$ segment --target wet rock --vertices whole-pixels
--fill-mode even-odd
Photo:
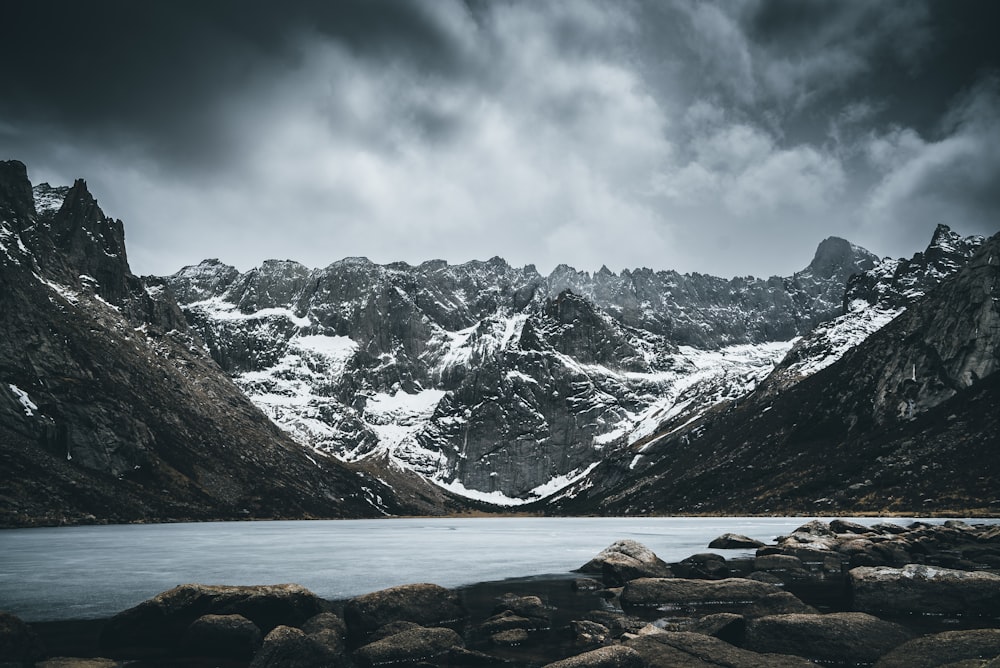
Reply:
[[[807,534],[817,536],[827,536],[832,537],[835,533],[829,524],[820,520],[812,520],[792,531],[795,534]]]
[[[346,653],[345,641],[346,637],[346,625],[341,617],[333,613],[322,613],[311,618],[304,623],[301,628],[308,636],[326,648],[331,654],[342,655]]]
[[[884,656],[875,664],[875,668],[932,668],[969,659],[991,659],[1000,656],[1000,629],[978,629],[980,630],[950,631],[916,638],[899,646]],[[995,661],[987,665],[992,666]]]
[[[741,578],[732,578],[714,581],[673,578],[643,578],[626,583],[621,597],[623,604],[637,606],[652,606],[669,604],[699,606],[721,604],[750,604],[770,594],[777,593],[782,590],[774,585]]]
[[[630,648],[617,645],[597,649],[553,663],[548,664],[543,668],[646,668],[641,654]]]
[[[620,540],[612,544],[579,569],[582,573],[601,573],[605,586],[611,587],[620,586],[630,580],[642,577],[669,577],[673,575],[669,566],[655,555],[649,548],[634,540]]]
[[[745,577],[748,579],[771,584],[781,585],[785,582],[774,573],[761,571],[754,571]]]
[[[336,633],[342,637],[346,636],[346,626],[344,620],[337,614],[328,612],[324,612],[312,617],[302,624],[301,629],[308,634],[312,634],[327,630]]]
[[[578,578],[573,581],[572,588],[577,591],[596,591],[604,588],[604,585],[599,581],[592,578]]]
[[[645,625],[645,622],[636,617],[619,612],[607,610],[591,610],[583,617],[587,620],[596,622],[606,627],[610,630],[612,637],[618,637],[625,633],[635,633]]]
[[[798,557],[780,554],[757,556],[754,561],[754,569],[758,571],[804,571],[804,564]]]
[[[897,524],[888,522],[881,522],[871,525],[870,530],[883,534],[899,534],[906,533],[907,529]]]
[[[749,618],[783,614],[818,614],[817,610],[804,602],[788,591],[779,591],[760,598],[742,609],[742,614]]]
[[[187,584],[171,589],[114,616],[103,629],[100,640],[101,646],[106,649],[120,649],[142,647],[168,647],[176,645],[193,621],[204,615],[242,615],[266,633],[280,625],[299,626],[310,618],[323,611],[323,602],[306,588],[293,584],[253,586],[227,586]]]
[[[754,651],[793,654],[824,662],[870,663],[911,638],[912,634],[901,626],[864,613],[847,612],[820,615],[796,614],[768,616],[752,620],[747,625],[745,647]]]
[[[505,659],[493,656],[489,654],[464,648],[451,648],[448,653],[448,665],[472,668],[508,665],[510,662]]]
[[[522,596],[511,594],[506,594],[500,598],[500,602],[493,610],[494,614],[501,613],[505,611],[524,617],[548,621],[550,616],[548,609],[540,598],[536,596]]]
[[[44,656],[45,650],[40,640],[33,630],[17,616],[4,612],[0,612],[0,662],[20,662],[31,663],[40,659]]]
[[[730,577],[731,573],[725,558],[713,553],[700,553],[686,558],[670,568],[679,577],[693,579],[705,579],[718,580]]]
[[[192,622],[183,636],[182,646],[187,655],[206,656],[249,660],[261,646],[263,638],[261,631],[254,623],[241,615],[205,615]]]
[[[451,649],[464,647],[463,639],[453,630],[446,628],[427,628],[420,627],[409,629],[366,645],[355,651],[353,655],[359,666],[372,666],[393,663],[422,661],[445,654]]]
[[[835,519],[830,522],[829,525],[830,530],[836,534],[843,534],[847,533],[858,534],[868,534],[871,530],[869,527],[853,522],[841,519]]]
[[[730,613],[717,613],[708,615],[694,621],[686,630],[692,632],[712,636],[732,644],[741,644],[746,628],[746,619],[741,615]]]
[[[849,571],[851,591],[854,609],[867,612],[891,611],[895,612],[992,615],[1000,614],[1000,576],[984,572],[972,572],[934,567],[918,564],[910,564],[899,569],[888,567],[859,567]]]
[[[487,636],[491,636],[497,633],[513,629],[534,630],[541,630],[549,627],[548,621],[535,618],[530,618],[521,616],[507,610],[497,615],[491,617],[475,628],[476,632],[480,635]]]
[[[465,618],[466,612],[456,595],[448,590],[433,584],[412,584],[390,588],[353,598],[344,607],[344,617],[349,633],[358,637],[366,637],[381,626],[393,621],[409,621],[425,626],[433,626],[451,623]]]
[[[369,643],[374,642],[389,637],[398,633],[416,628],[423,628],[422,626],[413,622],[403,621],[394,621],[380,627],[365,639]]]
[[[299,629],[286,626],[278,626],[265,637],[263,644],[248,668],[327,668],[340,662],[340,657]]]
[[[496,645],[510,647],[521,645],[528,640],[529,634],[527,630],[519,628],[501,631],[490,636],[491,642]]]
[[[764,542],[745,536],[732,533],[725,533],[711,541],[708,546],[711,549],[755,549],[764,546]]]
[[[611,632],[609,628],[600,623],[588,620],[574,620],[570,622],[570,631],[573,637],[576,641],[585,643],[602,644],[606,642],[611,636]]]
[[[801,657],[773,654],[762,654],[739,648],[712,636],[687,632],[667,632],[629,639],[625,644],[629,648],[636,650],[649,668],[718,668],[722,666],[729,668],[815,668],[815,664]]]

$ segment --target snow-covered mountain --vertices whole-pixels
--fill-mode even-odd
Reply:
[[[814,328],[798,340],[772,375],[767,379],[766,388],[771,391],[783,389],[834,363],[846,353],[893,320],[911,305],[919,301],[944,280],[954,275],[962,268],[985,241],[984,237],[978,235],[963,237],[945,225],[938,225],[925,251],[917,253],[910,259],[884,258],[869,270],[850,276],[844,293],[843,314]]]
[[[730,279],[652,270],[580,272],[562,265],[547,276],[502,261],[379,265],[353,257],[313,270],[291,261],[269,261],[247,273],[210,259],[165,278],[133,276],[127,263],[122,222],[105,216],[81,180],[70,187],[30,186],[23,164],[0,161],[0,460],[9,474],[0,484],[0,523],[257,516],[343,516],[432,513],[521,505],[553,512],[800,512],[811,507],[857,509],[975,508],[1000,477],[993,469],[1000,340],[997,324],[997,238],[962,237],[941,225],[925,251],[903,260],[880,259],[840,238],[823,240],[808,267],[790,277]]]
[[[847,299],[853,310],[805,336],[769,378],[739,400],[720,404],[689,421],[665,420],[645,442],[602,461],[584,481],[570,486],[549,501],[549,511],[572,514],[711,513],[816,513],[929,512],[996,513],[1000,462],[996,455],[1000,426],[1000,236],[963,238],[939,227],[927,251],[910,260],[885,262],[852,281]],[[857,302],[905,308],[885,325],[848,327],[854,322],[881,324]],[[838,348],[847,332],[854,332],[859,343]],[[878,297],[867,303],[865,293]]]
[[[24,164],[0,160],[0,470],[0,526],[44,524],[270,517],[355,517],[436,512],[455,507],[441,490],[381,466],[377,474],[302,449],[253,406],[207,353],[161,279],[132,275],[126,256],[122,221],[105,216],[82,179],[69,188],[31,187]]]
[[[313,271],[291,261],[270,261],[246,273],[210,259],[165,278],[211,353],[257,406],[302,444],[351,462],[383,456],[453,492],[502,505],[516,505],[546,497],[584,476],[609,453],[631,447],[671,416],[693,417],[722,400],[738,397],[754,388],[787,353],[794,339],[840,312],[847,277],[877,265],[876,256],[841,239],[824,240],[808,268],[788,278],[726,278],[642,269],[616,274],[604,268],[592,275],[562,265],[545,277],[530,266],[515,269],[499,258],[453,266],[441,261],[379,265],[352,257]]]

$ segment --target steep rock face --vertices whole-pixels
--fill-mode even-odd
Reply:
[[[725,279],[644,269],[616,274],[604,268],[593,275],[561,266],[544,278],[531,266],[515,269],[499,258],[455,266],[439,261],[377,265],[364,258],[348,258],[311,272],[296,263],[271,261],[243,275],[213,259],[165,278],[213,356],[265,413],[303,444],[351,461],[382,455],[457,492],[502,503],[519,503],[547,495],[588,470],[607,454],[645,437],[665,414],[691,414],[752,389],[789,347],[786,341],[839,309],[847,274],[873,265],[874,256],[840,239],[825,240],[808,268],[792,277]]]
[[[1000,352],[1000,238],[1000,234],[983,242],[965,266],[833,364],[779,393],[758,391],[686,425],[667,423],[647,444],[640,467],[628,468],[625,453],[599,466],[580,486],[578,498],[559,502],[563,512],[678,512],[682,511],[777,512],[812,507],[822,512],[921,509],[990,509],[1000,478],[995,449],[1000,417],[994,407],[1000,398]]]
[[[922,297],[946,278],[954,274],[967,263],[969,259],[985,241],[982,236],[963,237],[942,223],[936,229],[926,250],[916,254],[910,259],[884,259],[869,271],[857,274],[848,281],[844,299],[845,310],[851,310],[852,304],[861,301],[869,305],[887,309],[904,308]]]
[[[983,236],[962,237],[944,225],[938,225],[925,252],[914,254],[912,259],[883,259],[870,269],[849,276],[844,294],[844,314],[821,324],[800,338],[765,383],[766,390],[777,392],[833,363],[849,350],[894,319],[910,305],[921,299],[944,280],[958,272],[984,242]]]
[[[408,509],[397,504],[390,490],[377,480],[322,456],[309,457],[253,406],[210,357],[159,279],[141,279],[131,274],[126,260],[121,223],[105,217],[81,180],[66,192],[66,200],[56,209],[50,187],[40,191],[49,198],[38,213],[24,164],[0,161],[0,363],[0,460],[5,474],[0,482],[0,524],[187,518],[374,515]]]

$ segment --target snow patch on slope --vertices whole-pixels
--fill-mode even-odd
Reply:
[[[450,481],[434,480],[435,484],[459,496],[500,506],[507,507],[519,506],[552,497],[571,485],[582,480],[597,466],[596,462],[582,469],[578,469],[563,475],[557,476],[528,492],[523,499],[508,496],[499,491],[487,492],[466,488],[460,481]]]
[[[308,327],[312,324],[309,318],[298,317],[291,309],[280,307],[265,308],[251,313],[246,313],[239,311],[237,305],[226,301],[219,297],[214,297],[209,299],[189,304],[185,308],[201,312],[210,318],[221,321],[241,321],[261,319],[272,317],[284,317],[300,328]]]
[[[688,423],[722,401],[737,399],[753,390],[774,368],[795,343],[794,339],[790,341],[769,342],[755,345],[747,344],[726,347],[718,350],[704,350],[683,346],[679,350],[678,357],[689,365],[687,372],[676,374],[667,392],[634,418],[634,425],[630,432],[629,443],[634,444],[656,433],[662,423],[689,412]],[[633,459],[633,467],[638,461]]]
[[[33,402],[27,393],[14,384],[8,384],[9,389],[16,397],[24,410],[27,417],[34,417],[34,412],[38,410],[38,406]]]

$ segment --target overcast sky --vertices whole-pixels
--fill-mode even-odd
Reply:
[[[1000,231],[1000,1],[726,0],[428,2],[183,0],[36,0],[6,3],[0,28],[0,159],[23,160],[34,183],[68,184],[83,176],[106,213],[124,221],[133,272],[165,274],[212,256],[245,270],[268,258],[293,259],[317,268],[346,256],[367,256],[376,262],[504,258],[514,265],[533,263],[544,273],[563,262],[584,270],[646,267],[727,275],[787,275],[806,266],[820,240],[835,234],[883,255],[908,256],[926,245],[936,224],[945,223],[965,235]]]

